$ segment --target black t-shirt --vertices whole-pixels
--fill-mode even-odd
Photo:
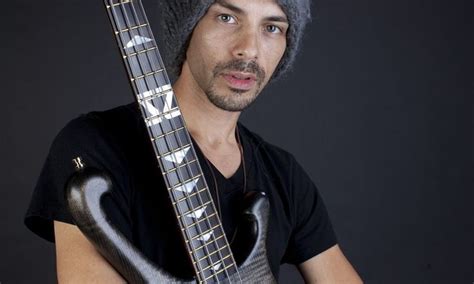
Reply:
[[[25,217],[25,223],[28,228],[46,240],[54,242],[53,220],[74,224],[65,201],[65,184],[74,171],[72,160],[80,155],[85,164],[108,172],[113,182],[113,190],[102,199],[102,206],[110,221],[139,249],[152,261],[175,276],[186,277],[192,276],[192,270],[185,247],[182,242],[171,205],[146,129],[135,103],[102,112],[93,112],[73,120],[60,132],[54,141],[38,181]],[[232,239],[239,214],[239,204],[244,191],[264,191],[269,198],[271,211],[267,239],[267,246],[269,262],[274,275],[278,276],[280,263],[299,264],[333,246],[337,243],[326,209],[317,189],[302,168],[289,153],[264,141],[239,123],[238,128],[244,154],[245,176],[243,163],[233,176],[227,179],[211,164],[206,163],[202,154],[195,143],[200,163],[213,196],[219,195],[222,222],[228,239]]]

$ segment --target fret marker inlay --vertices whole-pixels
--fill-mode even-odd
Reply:
[[[207,207],[208,206],[204,206],[203,208],[195,210],[191,213],[187,214],[186,217],[195,218],[193,219],[198,219],[202,216],[205,211]]]
[[[161,93],[166,91],[170,91],[171,90],[171,86],[172,85],[168,84],[160,87],[158,87],[152,90],[149,90],[139,94],[139,97],[142,99],[144,99],[153,95]]]
[[[166,101],[162,112],[159,111],[151,102],[152,101],[141,101],[140,104],[145,107],[149,114],[155,118],[150,119],[152,120],[147,121],[147,126],[152,126],[161,123],[163,120],[163,118],[170,119],[181,115],[180,111],[177,107],[176,109],[172,111],[173,93],[172,91],[168,91],[166,94]],[[163,117],[159,114],[166,113]]]
[[[190,149],[191,147],[189,146],[179,151],[177,151],[164,157],[164,159],[170,162],[177,164],[181,164],[185,157],[187,153]]]
[[[143,44],[154,40],[151,39],[146,37],[136,35],[126,44],[125,49],[127,48],[131,48],[135,46]]]
[[[197,239],[201,241],[206,242],[211,238],[213,232],[212,231],[210,232],[205,234],[198,238]]]
[[[216,271],[219,270],[220,266],[221,268],[222,262],[219,262],[219,263],[213,266],[212,269],[212,270]]]
[[[192,192],[196,185],[199,179],[200,178],[195,178],[195,179],[183,185],[176,188],[174,189],[183,192],[189,193]]]

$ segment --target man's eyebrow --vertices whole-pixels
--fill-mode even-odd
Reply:
[[[245,11],[242,9],[230,3],[225,0],[217,0],[216,3],[238,14],[245,14]],[[278,22],[288,23],[288,21],[286,17],[284,16],[270,16],[265,18],[265,20],[269,21]]]
[[[242,9],[224,0],[217,0],[216,3],[236,13],[242,14],[245,12]]]
[[[273,22],[279,22],[288,23],[288,21],[286,17],[280,16],[269,16],[271,17],[266,17],[265,20]]]

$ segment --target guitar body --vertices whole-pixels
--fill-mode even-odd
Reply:
[[[185,280],[174,277],[151,262],[122,235],[108,220],[101,207],[101,198],[111,190],[112,186],[110,179],[105,173],[93,168],[86,167],[76,172],[70,179],[66,188],[66,193],[69,209],[77,225],[89,240],[94,244],[96,248],[129,283],[196,283],[196,280]],[[269,214],[269,202],[264,193],[248,192],[244,199],[244,204],[235,240],[231,246],[238,266],[237,271],[222,279],[213,279],[203,282],[236,283],[276,283],[267,259],[266,238]]]

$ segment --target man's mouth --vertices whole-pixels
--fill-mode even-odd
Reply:
[[[229,75],[235,78],[235,79],[242,80],[256,80],[256,76],[255,75],[251,73],[237,72],[230,72],[226,74]]]
[[[250,90],[256,83],[256,79],[257,81],[255,74],[251,73],[239,72],[228,72],[223,74],[224,79],[225,79],[231,88],[242,90]]]

